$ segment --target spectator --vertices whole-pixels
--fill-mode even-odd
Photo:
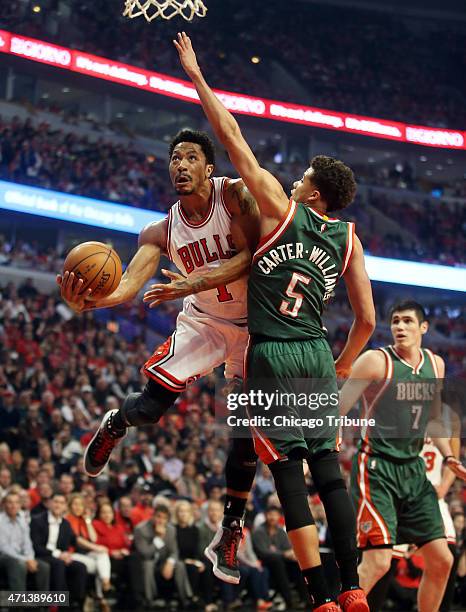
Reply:
[[[287,609],[293,608],[294,604],[292,593],[292,582],[297,587],[301,601],[306,601],[307,591],[302,579],[290,542],[284,529],[279,525],[282,514],[280,507],[268,507],[265,514],[265,523],[254,530],[252,536],[253,546],[258,557],[269,571],[273,581],[284,600]]]
[[[197,474],[196,466],[192,463],[186,463],[184,466],[182,476],[175,484],[177,491],[179,495],[190,499],[194,504],[201,505],[205,500],[206,496],[203,487],[203,477]]]
[[[53,453],[59,460],[62,470],[69,470],[72,466],[82,454],[83,450],[80,443],[72,438],[71,428],[70,424],[62,422],[60,431],[54,439],[53,448]]]
[[[86,594],[86,583],[87,571],[85,565],[77,561],[73,561],[70,549],[77,546],[76,537],[69,523],[64,517],[67,510],[66,499],[62,494],[55,494],[52,498],[48,512],[32,518],[30,529],[32,542],[37,560],[45,561],[50,567],[50,590],[59,591],[70,591],[71,608],[82,609]]]
[[[53,495],[53,491],[52,487],[49,482],[44,482],[40,484],[39,483],[38,488],[39,502],[31,508],[31,517],[43,513],[48,512],[50,505],[50,501]]]
[[[112,505],[108,503],[101,503],[98,509],[96,517],[92,523],[97,534],[97,543],[102,546],[106,547],[110,555],[112,575],[115,577],[115,582],[118,586],[117,594],[119,598],[119,607],[125,608],[131,605],[134,600],[132,584],[129,579],[130,573],[129,559],[131,542],[122,525],[116,522]]]
[[[20,514],[21,518],[25,520],[28,525],[31,519],[31,498],[29,492],[24,489],[20,489],[18,492],[20,503]]]
[[[256,610],[268,610],[273,606],[272,602],[268,601],[269,585],[269,573],[267,569],[259,560],[253,548],[251,534],[248,529],[243,529],[243,537],[238,552],[238,558],[242,584],[248,584],[250,593],[256,605]]]
[[[85,506],[83,496],[79,493],[75,493],[70,496],[69,503],[69,513],[66,517],[76,537],[76,543],[75,552],[71,553],[74,561],[78,561],[84,564],[89,574],[95,575],[96,594],[99,601],[99,607],[104,612],[109,612],[110,608],[104,597],[104,593],[109,591],[111,586],[110,582],[111,568],[109,554],[107,547],[97,542],[98,537],[94,528],[91,518],[85,514]]]
[[[62,473],[59,479],[58,488],[58,492],[65,496],[67,500],[69,499],[74,490],[74,481],[71,475],[67,473]]]
[[[124,532],[130,541],[132,541],[134,526],[132,519],[131,520],[132,503],[130,497],[124,496],[119,499],[117,506],[117,509],[115,513],[115,522]]]
[[[10,470],[5,467],[0,469],[0,503],[7,494],[10,487],[12,483],[12,476]]]
[[[194,603],[199,601],[198,593],[205,601],[206,584],[203,578],[206,570],[206,566],[202,559],[203,549],[201,552],[200,533],[198,528],[194,523],[194,514],[191,504],[187,501],[180,500],[176,502],[174,511],[175,515],[177,545],[179,553],[179,559],[184,562],[192,593],[196,594]]]
[[[39,489],[42,484],[50,483],[50,478],[49,471],[42,467],[37,474],[36,482],[36,486],[28,490],[31,500],[31,508],[35,507],[39,503],[40,499]]]
[[[152,474],[149,479],[151,484],[151,489],[155,495],[173,495],[177,492],[176,484],[171,481],[165,471],[165,461],[163,457],[155,457],[153,467]]]
[[[179,560],[175,528],[169,521],[169,509],[163,505],[157,505],[154,509],[153,518],[143,522],[134,529],[134,547],[142,563],[142,574],[143,582],[141,586],[141,574],[133,575],[133,582],[140,594],[141,588],[146,602],[151,602],[159,594],[166,595],[175,590],[183,606],[192,595],[185,567]]]
[[[34,457],[27,458],[24,475],[20,475],[20,484],[23,485],[25,489],[34,489],[37,484],[37,478],[40,468],[38,460]]]
[[[388,596],[400,610],[413,610],[415,606],[417,597],[417,592],[422,576],[424,565],[424,561],[421,555],[416,552],[415,547],[411,547],[398,561],[396,568],[394,580],[391,581]]]
[[[173,483],[177,481],[180,477],[183,469],[183,462],[176,456],[175,449],[172,444],[166,444],[162,451],[162,455],[164,459],[163,470],[169,480]]]
[[[17,493],[8,493],[4,501],[4,512],[0,514],[0,568],[6,572],[8,580],[8,589],[15,591],[26,591],[27,575],[32,574],[34,578],[36,589],[43,591],[49,590],[49,578],[50,570],[48,564],[36,558],[29,533],[29,527],[25,520],[20,517],[20,501]]]
[[[12,388],[5,388],[1,394],[0,415],[0,434],[5,441],[11,446],[17,442],[17,436],[19,429],[19,425],[21,418],[20,412],[15,403],[16,398],[16,394]]]
[[[147,483],[140,487],[137,484],[133,489],[139,496],[139,501],[132,507],[130,517],[134,526],[136,526],[140,523],[149,519],[153,516],[154,510],[152,505],[153,499],[152,487]]]
[[[207,477],[205,488],[208,495],[210,491],[213,487],[218,487],[222,489],[222,492],[225,488],[226,483],[225,479],[223,462],[219,459],[214,459],[212,463],[212,471],[211,475]]]
[[[211,565],[208,565],[203,576],[205,583],[205,591],[204,596],[206,605],[205,612],[216,612],[217,606],[214,602],[214,596],[215,590],[220,590],[223,607],[226,609],[235,600],[235,591],[233,585],[225,583],[214,576]],[[223,513],[223,504],[216,500],[209,500],[206,506],[206,515],[199,525],[200,545],[201,551],[204,551],[211,542],[221,524]]]

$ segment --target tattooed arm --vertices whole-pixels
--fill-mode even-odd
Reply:
[[[242,179],[230,180],[224,189],[224,199],[226,206],[232,217],[232,230],[234,235],[235,229],[239,227],[246,241],[251,254],[254,254],[260,235],[260,213],[256,201],[244,183]],[[240,245],[235,242],[237,249],[240,250]],[[234,240],[237,238],[233,235]]]

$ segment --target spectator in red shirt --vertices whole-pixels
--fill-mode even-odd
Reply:
[[[123,527],[115,521],[115,515],[111,504],[105,502],[100,505],[98,509],[97,516],[93,523],[97,536],[97,540],[98,544],[105,546],[108,550],[112,560],[112,571],[113,569],[113,560],[120,560],[129,555],[130,541]]]
[[[133,508],[132,508],[130,516],[134,526],[136,526],[140,523],[149,519],[152,517],[154,512],[152,504],[153,500],[153,496],[150,485],[146,484],[140,490],[139,500]]]
[[[414,609],[417,597],[418,588],[421,580],[424,567],[424,561],[421,555],[417,554],[415,547],[411,547],[398,562],[396,569],[395,578],[391,582],[388,596],[396,605],[398,609],[409,610]]]
[[[130,552],[131,541],[126,532],[124,526],[116,521],[113,506],[109,503],[105,502],[99,505],[96,518],[93,522],[93,525],[97,535],[97,542],[107,548],[110,556],[112,573],[115,577],[115,583],[119,585],[118,594],[123,598],[125,593],[128,601],[120,600],[118,607],[123,609],[131,607],[131,602],[134,602],[133,589],[130,578],[132,574],[130,564],[135,561]],[[131,501],[127,497],[126,501]]]

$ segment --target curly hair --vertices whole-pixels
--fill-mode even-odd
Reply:
[[[205,132],[187,129],[184,129],[177,133],[170,144],[169,151],[169,159],[171,159],[174,149],[179,144],[185,142],[197,144],[200,146],[206,158],[207,164],[215,165],[215,148],[213,142],[207,133]]]
[[[355,178],[352,170],[342,162],[331,157],[320,155],[314,157],[311,161],[310,165],[313,170],[312,181],[320,192],[322,200],[327,203],[327,211],[334,211],[343,209],[353,202],[357,188]]]

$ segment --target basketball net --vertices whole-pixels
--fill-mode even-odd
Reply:
[[[125,0],[125,5],[123,15],[129,18],[135,18],[143,15],[148,22],[160,17],[163,19],[168,20],[178,15],[190,22],[196,16],[204,18],[207,12],[207,8],[202,0]]]

